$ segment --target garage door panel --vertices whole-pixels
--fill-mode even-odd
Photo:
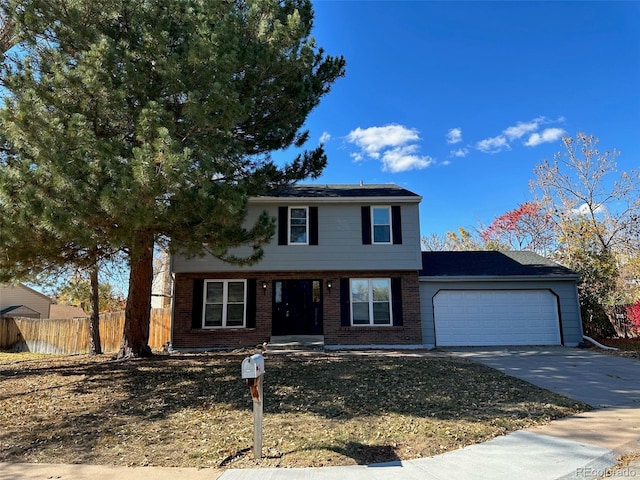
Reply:
[[[443,346],[537,345],[561,344],[556,297],[549,290],[465,291],[452,291],[442,290],[433,299],[436,340],[436,345]]]

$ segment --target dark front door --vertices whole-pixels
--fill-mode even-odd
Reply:
[[[319,335],[323,334],[322,321],[322,282],[318,280],[287,280],[285,281],[274,281],[273,288],[273,335]]]

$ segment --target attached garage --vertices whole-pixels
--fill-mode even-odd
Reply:
[[[532,252],[483,252],[423,252],[423,268],[420,274],[421,311],[424,343],[428,347],[523,345],[557,345],[576,346],[582,339],[582,329],[577,291],[579,276],[570,270]]]
[[[436,345],[444,346],[531,345],[559,345],[561,341],[557,303],[557,298],[550,290],[440,290],[433,299]]]

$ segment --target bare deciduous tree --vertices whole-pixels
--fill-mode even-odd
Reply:
[[[639,194],[640,178],[636,171],[618,173],[616,159],[620,153],[615,150],[601,152],[598,148],[599,141],[591,135],[578,133],[575,138],[563,137],[565,152],[556,154],[553,163],[545,159],[535,167],[535,178],[531,183],[531,188],[538,202],[553,221],[559,237],[567,239],[576,218],[591,225],[601,248],[618,252],[637,251],[640,214],[640,198]]]
[[[579,132],[575,137],[563,137],[565,152],[555,154],[553,161],[543,160],[535,169],[535,179],[530,183],[537,202],[541,205],[552,222],[557,243],[555,247],[558,259],[581,274],[583,278],[579,288],[585,329],[597,331],[607,323],[604,313],[610,306],[620,302],[632,292],[625,291],[627,282],[620,282],[621,272],[627,271],[626,264],[639,256],[640,198],[639,194],[640,178],[637,171],[618,172],[616,160],[619,154],[616,150],[602,151],[598,149],[598,138]]]

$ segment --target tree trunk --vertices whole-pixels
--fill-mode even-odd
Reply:
[[[94,265],[90,271],[91,296],[90,301],[91,305],[90,328],[90,344],[89,355],[98,355],[104,353],[102,352],[99,326],[99,293],[98,270],[98,266]]]
[[[120,349],[117,358],[150,357],[152,353],[148,344],[151,307],[151,297],[153,273],[153,254],[154,242],[153,235],[145,232],[139,235],[136,242],[132,247],[130,253],[130,273],[128,294],[125,312],[124,332]]]

